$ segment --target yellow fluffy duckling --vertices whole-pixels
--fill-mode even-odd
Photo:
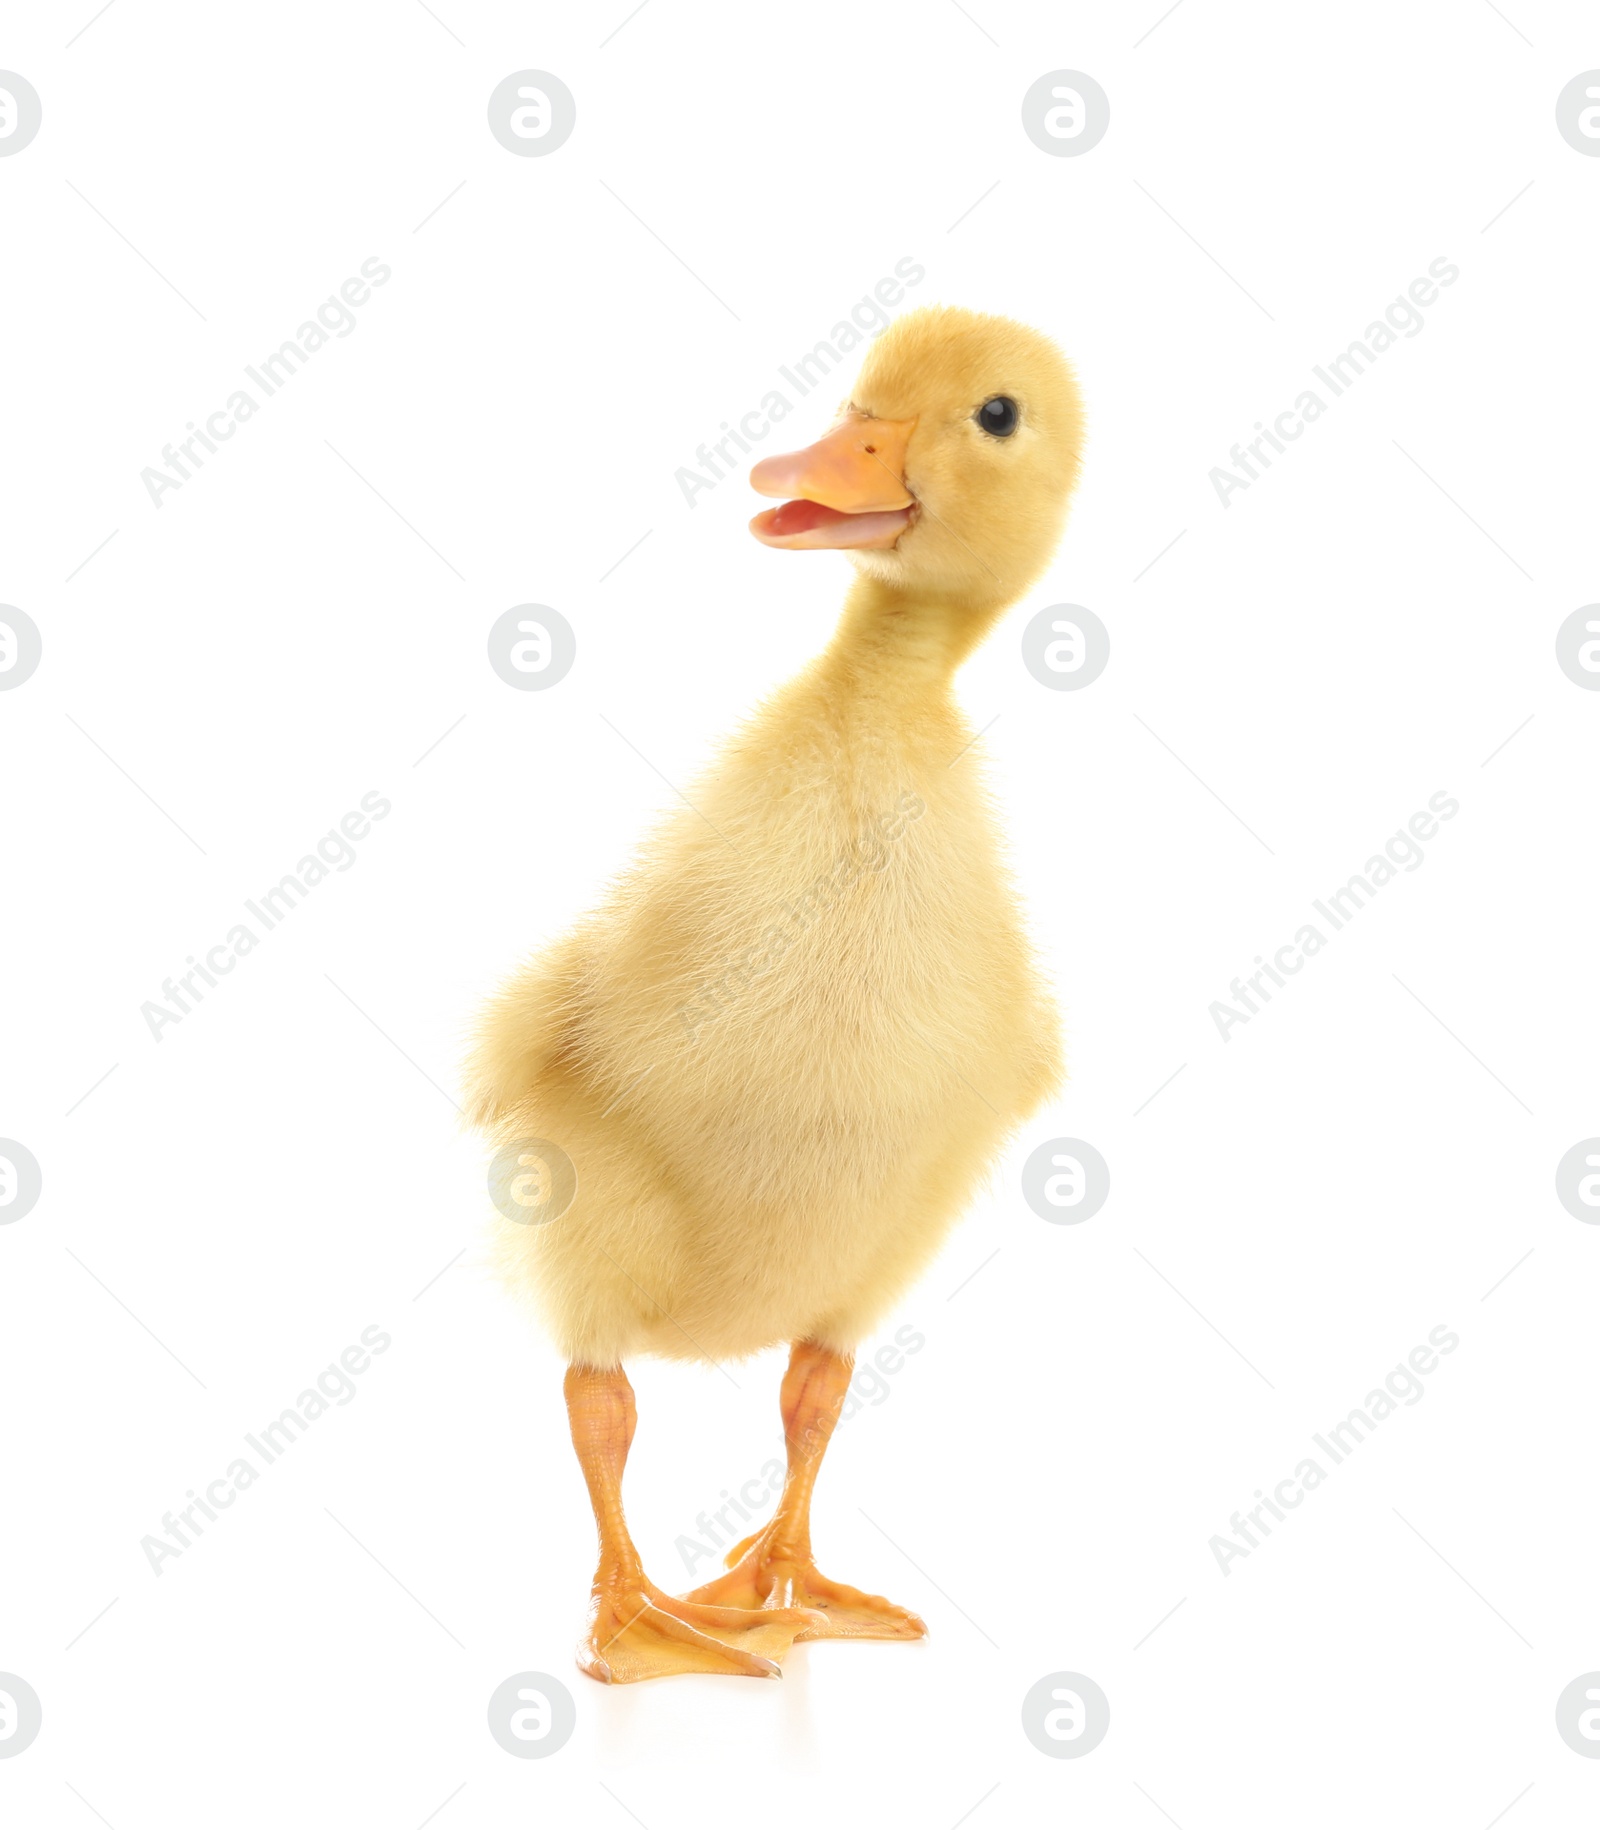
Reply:
[[[851,1377],[852,1354],[931,1258],[1008,1137],[1054,1091],[1061,1074],[1055,1010],[1035,970],[952,678],[962,660],[1045,568],[1060,534],[1080,458],[1081,408],[1071,369],[1046,337],[1008,320],[945,307],[906,314],[874,343],[837,425],[810,449],[755,465],[753,487],[785,501],[750,524],[768,547],[845,549],[857,569],[833,643],[750,720],[593,915],[513,978],[484,1014],[469,1076],[470,1119],[524,1162],[553,1215],[546,1224],[503,1224],[498,1244],[507,1276],[529,1291],[570,1364],[564,1391],[601,1541],[581,1668],[605,1682],[691,1671],[773,1676],[792,1641],[822,1637],[920,1638],[918,1616],[820,1574],[810,1552],[809,1495]],[[619,1487],[636,1415],[623,1361],[638,1353],[717,1362],[788,1342],[792,1358],[780,1392],[788,1474],[773,1520],[729,1554],[729,1573],[680,1599],[650,1583],[626,1528]],[[557,1214],[563,1182],[538,1139],[557,1145],[576,1171],[576,1196]]]

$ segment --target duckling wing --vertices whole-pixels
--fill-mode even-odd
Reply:
[[[480,1016],[464,1075],[464,1122],[496,1136],[529,1093],[570,1051],[577,1018],[577,993],[585,950],[582,928],[554,943],[519,969],[488,1002]]]

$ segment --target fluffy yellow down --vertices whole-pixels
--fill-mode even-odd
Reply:
[[[1031,955],[969,727],[950,690],[957,665],[1047,564],[1063,524],[1082,439],[1078,394],[1069,367],[1047,338],[1001,318],[933,307],[903,316],[872,346],[846,410],[917,423],[905,459],[914,517],[894,549],[852,554],[858,572],[832,645],[753,716],[673,814],[590,918],[519,971],[485,1010],[468,1072],[469,1119],[499,1144],[535,1136],[557,1142],[577,1167],[578,1194],[565,1214],[543,1226],[496,1220],[496,1258],[509,1280],[531,1295],[560,1348],[575,1363],[607,1368],[636,1353],[721,1360],[802,1338],[845,1352],[871,1331],[932,1256],[1011,1133],[1056,1089],[1062,1075],[1056,1016]],[[996,393],[1017,399],[1022,421],[1011,439],[991,439],[971,415]]]

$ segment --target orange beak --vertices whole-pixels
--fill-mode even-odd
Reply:
[[[909,523],[914,502],[904,483],[905,450],[917,422],[848,417],[815,444],[801,451],[762,460],[751,471],[750,483],[760,494],[786,498],[781,507],[760,512],[748,525],[757,539],[770,546],[794,549],[839,548],[883,548],[893,546]]]

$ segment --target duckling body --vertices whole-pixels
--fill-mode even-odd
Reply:
[[[497,1250],[509,1281],[528,1291],[569,1361],[565,1397],[601,1545],[579,1666],[608,1683],[690,1671],[773,1677],[793,1641],[821,1637],[915,1639],[927,1631],[916,1614],[820,1574],[810,1551],[810,1494],[849,1383],[852,1353],[932,1256],[1006,1139],[1060,1079],[1056,1017],[1034,967],[968,728],[951,695],[956,667],[1048,562],[1076,473],[1082,425],[1072,373],[1046,338],[1005,320],[934,308],[899,319],[873,346],[837,426],[808,450],[757,464],[752,485],[785,501],[750,524],[769,547],[845,549],[858,569],[833,644],[743,728],[589,919],[511,980],[485,1014],[469,1076],[469,1118],[535,1170],[554,1145],[577,1173],[571,1202],[500,1226]],[[636,1418],[623,1360],[638,1352],[719,1363],[787,1340],[792,1353],[780,1394],[788,1469],[774,1518],[729,1554],[728,1573],[680,1598],[647,1579],[623,1517],[620,1482]]]
[[[488,1050],[506,1066],[494,1090],[496,1134],[555,1139],[579,1167],[576,1200],[556,1225],[508,1232],[512,1273],[523,1278],[570,1358],[604,1366],[636,1352],[719,1360],[807,1337],[847,1350],[867,1334],[936,1250],[1007,1135],[1060,1076],[1054,1010],[1034,971],[968,729],[911,609],[869,647],[852,638],[881,614],[876,585],[863,580],[835,648],[781,693],[742,731],[593,919],[549,962],[534,966],[500,1001]]]

